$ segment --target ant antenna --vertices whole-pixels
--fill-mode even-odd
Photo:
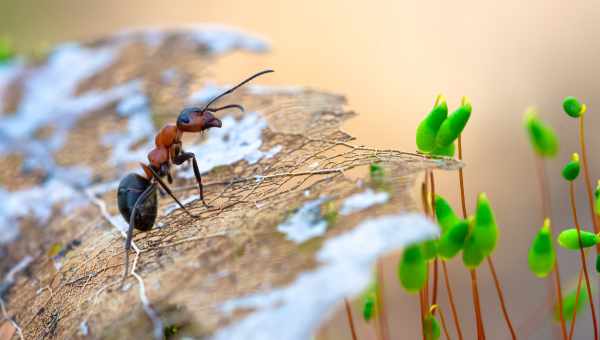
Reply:
[[[240,83],[232,88],[222,93],[208,102],[202,110],[203,113],[212,103],[213,103],[222,97],[226,95],[231,93],[237,89],[255,78],[260,76],[264,74],[274,72],[273,70],[267,69],[269,70],[264,70],[253,75]]]
[[[217,112],[223,110],[232,108],[236,108],[243,112],[245,111],[243,107],[241,105],[235,104],[232,104],[217,108],[207,108],[206,111],[211,112]]]

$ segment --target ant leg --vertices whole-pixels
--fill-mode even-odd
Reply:
[[[175,201],[189,216],[194,218],[198,218],[198,216],[193,214],[187,210],[184,206],[175,196],[166,184],[155,171],[155,170],[150,167],[148,167],[152,173],[154,178],[155,178],[162,188],[164,190],[172,197]]]
[[[147,199],[150,195],[156,188],[156,184],[152,184],[146,188],[138,198],[135,203],[131,211],[129,225],[127,232],[125,247],[125,270],[123,278],[122,286],[128,274],[129,268],[129,251],[131,247],[133,230],[135,226],[135,216],[137,212],[138,206]]]
[[[203,188],[201,176],[197,162],[194,153],[188,152],[182,152],[182,153],[175,157],[174,162],[177,166],[190,159],[192,160],[194,173],[197,183],[199,187],[200,198],[202,202],[207,209],[211,207],[205,202],[203,192]]]

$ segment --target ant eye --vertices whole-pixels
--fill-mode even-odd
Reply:
[[[190,119],[188,114],[181,114],[178,118],[177,124],[188,124],[190,123]]]

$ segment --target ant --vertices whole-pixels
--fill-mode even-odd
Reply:
[[[267,73],[275,72],[271,70],[265,70],[255,74],[228,90],[211,99],[203,108],[193,107],[183,109],[179,115],[176,124],[168,124],[159,131],[155,138],[155,148],[148,153],[149,165],[140,163],[146,177],[144,177],[132,172],[123,178],[119,184],[117,196],[119,210],[124,219],[129,222],[125,246],[125,271],[123,280],[127,277],[129,263],[128,252],[131,247],[133,228],[143,231],[151,230],[157,217],[157,189],[159,185],[190,217],[199,218],[187,210],[172,192],[162,178],[166,176],[169,185],[173,181],[170,171],[171,164],[180,165],[187,161],[192,160],[194,174],[198,185],[201,201],[206,208],[210,207],[204,200],[201,176],[194,153],[186,152],[182,149],[182,136],[184,132],[200,132],[213,128],[221,128],[222,122],[212,114],[222,110],[234,108],[244,112],[242,105],[233,104],[215,108],[210,107],[214,102],[237,89],[255,78]]]

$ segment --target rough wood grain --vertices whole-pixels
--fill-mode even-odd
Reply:
[[[133,256],[137,277],[129,276],[123,291],[118,288],[123,270],[123,238],[110,219],[117,215],[115,181],[137,167],[135,160],[116,166],[110,161],[112,149],[102,139],[109,132],[126,132],[130,117],[117,115],[118,101],[111,101],[88,112],[67,131],[65,144],[51,154],[59,167],[84,166],[92,171],[91,182],[79,188],[83,203],[66,214],[60,213],[60,205],[55,206],[51,218],[43,225],[31,218],[20,219],[20,237],[4,246],[0,268],[5,273],[20,259],[27,255],[35,257],[27,270],[17,275],[14,283],[4,296],[8,316],[16,321],[27,339],[84,337],[122,339],[148,338],[157,326],[148,315],[154,313],[161,322],[158,332],[167,326],[177,325],[177,335],[208,336],[250,314],[252,310],[238,310],[226,314],[221,307],[225,302],[257,292],[263,292],[290,284],[302,273],[319,267],[314,255],[325,242],[353,229],[362,221],[391,213],[412,211],[416,208],[411,192],[416,174],[428,168],[453,169],[460,165],[453,160],[428,159],[416,154],[355,145],[350,136],[340,130],[340,125],[354,114],[346,109],[344,97],[299,87],[268,87],[251,85],[226,98],[221,104],[238,103],[246,107],[246,113],[228,112],[239,122],[255,111],[267,126],[261,130],[259,151],[275,153],[255,161],[241,160],[211,169],[203,177],[206,184],[206,196],[213,207],[207,210],[196,200],[187,207],[202,218],[194,220],[178,209],[166,214],[164,208],[171,203],[168,197],[161,197],[158,224],[162,227],[133,235],[139,253]],[[119,46],[113,62],[108,67],[79,82],[77,95],[114,88],[133,80],[139,80],[141,91],[147,99],[155,127],[173,121],[192,93],[209,82],[210,64],[221,54],[210,44],[194,40],[192,30],[129,33],[86,44],[92,51]],[[306,203],[326,196],[327,203],[320,206],[320,216],[329,223],[326,233],[299,244],[288,240],[276,228]],[[47,169],[36,169],[27,174],[22,171],[22,152],[1,153],[0,183],[11,190],[25,189],[42,183],[52,172]],[[387,202],[347,215],[337,214],[345,199],[368,188],[387,192],[390,198]],[[179,196],[186,198],[198,193],[193,181],[179,177],[174,185]],[[368,176],[368,166],[375,161],[385,168],[385,181],[374,183]],[[26,83],[29,70],[40,66],[25,66],[13,82]],[[186,136],[185,144],[201,145],[209,136]],[[22,96],[24,90],[10,91],[12,107],[17,108],[15,96]],[[40,128],[36,133],[37,139],[52,133],[52,124],[48,124],[49,132]],[[55,258],[50,256],[56,247],[70,250]],[[150,304],[144,308],[140,297],[146,297]],[[132,147],[145,147],[145,138]],[[9,327],[6,322],[0,329],[7,334]],[[230,48],[245,47],[241,41]],[[198,154],[201,164],[207,154]],[[142,282],[146,291],[139,291]]]

